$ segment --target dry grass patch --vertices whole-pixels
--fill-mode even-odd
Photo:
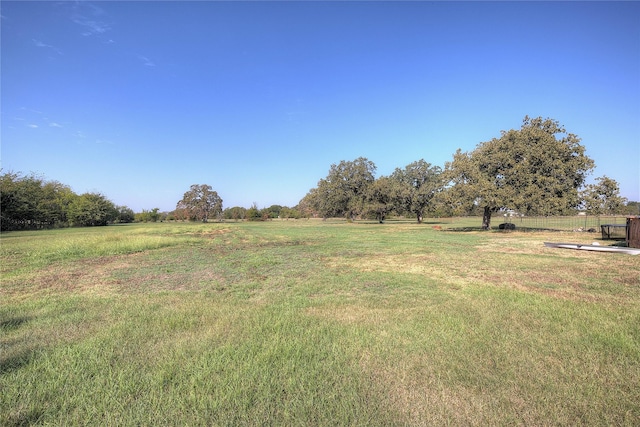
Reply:
[[[387,405],[398,410],[403,414],[406,425],[417,426],[472,425],[481,426],[501,424],[495,419],[495,413],[499,409],[500,403],[494,394],[486,393],[480,393],[462,386],[452,386],[449,382],[435,366],[428,366],[428,361],[420,360],[404,360],[402,365],[391,366],[375,360],[366,354],[361,360],[362,369],[369,373],[373,381],[384,385],[385,400]]]
[[[438,264],[436,255],[428,254],[393,254],[380,253],[376,254],[372,254],[361,257],[327,257],[323,259],[324,264],[329,268],[339,270],[356,268],[358,271],[369,272],[385,272],[402,273],[425,274],[433,271],[433,265]]]
[[[149,260],[149,253],[135,253],[133,254],[91,258],[62,263],[57,263],[25,275],[4,279],[2,294],[12,297],[52,293],[79,293],[97,296],[107,296],[117,293],[125,293],[170,290],[199,290],[205,285],[215,288],[224,281],[214,268],[209,269],[195,266],[192,269],[182,263],[179,257],[169,260]]]
[[[599,253],[548,248],[543,245],[544,240],[568,240],[585,243],[594,236],[572,233],[485,233],[486,237],[473,246],[455,248],[443,254],[441,247],[433,248],[427,243],[413,248],[411,252],[394,251],[367,253],[356,249],[333,256],[323,257],[325,267],[338,271],[357,271],[365,273],[383,273],[412,275],[423,278],[425,283],[445,283],[456,289],[471,285],[497,286],[544,294],[548,296],[586,301],[599,301],[624,304],[631,297],[640,297],[640,258],[622,254]]]

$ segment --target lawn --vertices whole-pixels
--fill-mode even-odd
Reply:
[[[355,425],[359,426],[392,425],[640,425],[640,256],[546,248],[543,241],[589,243],[600,238],[599,233],[543,232],[479,232],[464,222],[429,220],[424,224],[294,220],[259,223],[166,223],[7,233],[0,236],[0,425]]]

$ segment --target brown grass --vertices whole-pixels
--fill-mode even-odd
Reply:
[[[54,264],[29,274],[3,280],[3,289],[1,293],[11,297],[47,293],[85,293],[97,296],[106,296],[118,293],[132,293],[146,291],[172,290],[172,291],[200,289],[203,283],[214,284],[222,279],[213,269],[195,268],[191,271],[185,270],[178,257],[169,262],[165,259],[151,260],[146,252],[124,255],[99,257]]]
[[[592,236],[586,236],[574,233],[537,233],[531,237],[523,237],[523,233],[495,233],[474,248],[472,252],[465,251],[458,253],[451,251],[446,258],[439,253],[429,253],[428,248],[422,248],[422,253],[379,253],[365,257],[353,257],[337,256],[324,258],[325,267],[345,271],[352,269],[363,272],[405,273],[423,276],[425,280],[446,283],[457,289],[464,286],[481,284],[511,288],[559,298],[586,301],[600,301],[624,305],[630,294],[640,297],[640,258],[624,254],[610,254],[550,248],[545,247],[542,243],[545,239],[557,241],[562,239],[582,243],[591,243]],[[615,285],[622,287],[618,293],[604,292],[595,292],[593,288]]]

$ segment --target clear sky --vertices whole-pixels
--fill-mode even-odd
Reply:
[[[146,209],[172,210],[191,184],[210,184],[224,200],[224,207],[279,204],[294,207],[328,172],[331,164],[363,156],[376,163],[378,177],[421,158],[442,168],[458,147],[466,151],[508,129],[519,128],[525,115],[551,117],[579,136],[597,167],[590,179],[606,174],[620,183],[622,197],[640,201],[640,2],[181,2],[49,2],[1,1],[1,149],[3,171],[33,173],[70,185],[75,192],[99,191],[118,205],[127,205],[137,212]]]

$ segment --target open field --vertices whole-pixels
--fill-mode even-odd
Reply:
[[[0,425],[386,425],[640,425],[640,256],[544,248],[543,241],[593,242],[600,233],[542,232],[477,232],[478,218],[468,222],[430,220],[421,225],[394,221],[383,224],[306,220],[259,223],[145,224],[2,234],[0,238]]]

